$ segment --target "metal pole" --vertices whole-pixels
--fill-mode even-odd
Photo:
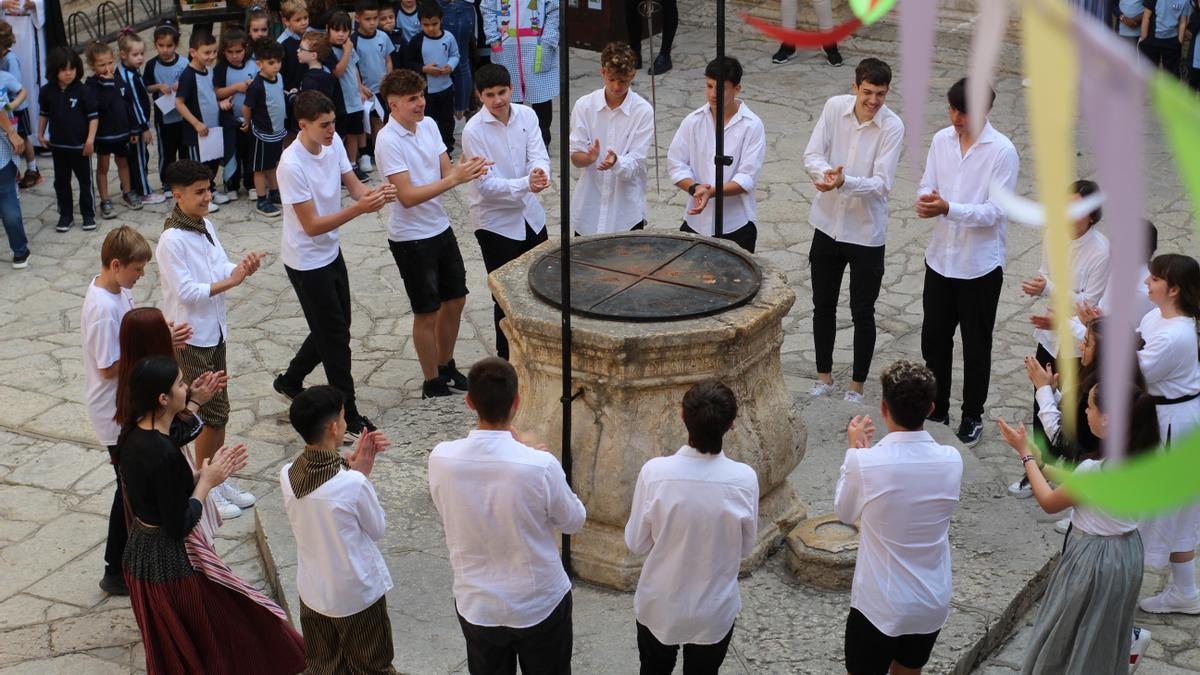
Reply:
[[[568,485],[573,485],[571,443],[572,419],[572,366],[571,343],[570,247],[572,232],[570,224],[570,159],[569,142],[570,126],[569,122],[570,88],[569,54],[570,46],[567,15],[569,2],[560,5],[559,20],[560,47],[558,51],[560,60],[559,130],[560,176],[559,180],[560,206],[561,280],[562,406],[561,461]],[[565,571],[571,575],[571,537],[564,533],[562,537],[562,559]]]
[[[725,113],[724,96],[726,76],[725,71],[725,0],[717,0],[716,37],[716,51],[718,63],[716,82],[715,141],[715,153],[714,157],[715,171],[714,187],[716,192],[714,219],[714,237],[720,237],[724,234],[723,217],[724,196],[723,191],[725,158],[724,153],[724,119]]]

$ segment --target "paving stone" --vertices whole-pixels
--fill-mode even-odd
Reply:
[[[9,598],[0,604],[0,631],[44,622],[47,615],[47,611],[54,603],[41,599],[22,594]]]
[[[48,523],[33,536],[0,551],[0,562],[9,572],[0,576],[0,598],[8,598],[94,546],[105,538],[107,530],[107,520],[90,514],[68,513]]]
[[[115,609],[110,611],[90,613],[84,616],[67,618],[53,624],[50,633],[51,648],[56,653],[66,653],[115,645],[137,643],[141,637],[131,612],[121,609]]]
[[[108,466],[109,460],[107,454],[95,449],[82,447],[72,443],[59,443],[47,449],[32,460],[18,467],[5,478],[7,482],[27,485],[55,490],[65,490],[71,487],[86,471],[104,464]],[[80,472],[81,467],[85,467],[85,472]]]
[[[105,544],[101,543],[71,562],[48,575],[25,591],[29,594],[81,608],[94,608],[108,595],[99,588],[98,583],[104,571],[104,552]]]
[[[49,644],[49,627],[45,624],[39,624],[0,632],[0,665],[5,665],[42,656],[50,653]]]
[[[12,666],[0,669],[0,675],[77,675],[83,673],[90,675],[124,675],[130,671],[128,667],[84,654],[68,654],[52,658],[31,660]]]

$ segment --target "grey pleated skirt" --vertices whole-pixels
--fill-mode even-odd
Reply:
[[[1143,575],[1143,545],[1138,531],[1116,536],[1095,536],[1073,530],[1036,614],[1035,625],[1022,670],[1025,675],[1103,675],[1128,673],[1133,620]]]

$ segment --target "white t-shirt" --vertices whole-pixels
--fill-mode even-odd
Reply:
[[[418,123],[416,133],[408,131],[393,117],[389,117],[387,124],[378,134],[376,141],[376,159],[380,172],[386,177],[408,171],[413,186],[427,185],[441,179],[441,155],[447,151],[436,123],[432,118],[426,117]],[[423,240],[438,235],[450,226],[450,220],[438,196],[407,209],[398,200],[392,204],[388,226],[388,239],[396,242]]]
[[[1200,391],[1200,364],[1197,359],[1198,343],[1196,321],[1190,317],[1184,316],[1167,319],[1162,316],[1161,310],[1156,307],[1144,316],[1138,330],[1146,344],[1137,352],[1139,365],[1146,381],[1147,394],[1171,399],[1180,398]]]
[[[1087,534],[1102,536],[1118,536],[1137,529],[1138,523],[1134,521],[1119,519],[1088,507],[1077,505],[1072,516],[1072,523],[1075,528]],[[1074,471],[1078,473],[1101,470],[1104,461],[1088,459],[1081,462]]]
[[[281,257],[284,264],[293,270],[304,271],[321,268],[333,262],[340,252],[338,229],[313,237],[306,234],[295,212],[294,204],[312,201],[318,216],[330,215],[341,209],[342,174],[352,171],[342,140],[335,134],[331,145],[322,147],[318,155],[311,154],[298,139],[283,151],[277,170],[277,178],[282,204],[283,219]]]
[[[86,406],[97,437],[101,444],[108,446],[116,445],[121,426],[113,419],[116,411],[117,377],[104,378],[100,371],[118,362],[120,356],[119,341],[120,324],[125,314],[134,307],[132,293],[123,287],[118,294],[113,294],[96,284],[97,276],[89,285],[82,308],[81,317],[81,338],[86,388]]]

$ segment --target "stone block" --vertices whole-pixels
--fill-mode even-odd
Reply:
[[[797,579],[806,584],[829,590],[847,591],[851,588],[859,541],[859,531],[856,525],[847,525],[840,522],[835,515],[830,514],[803,521],[787,535],[785,549],[789,568]]]
[[[13,471],[7,478],[8,482],[54,490],[66,490],[72,486],[82,477],[102,464],[109,464],[109,458],[105,452],[71,443],[57,443]]]
[[[54,653],[67,653],[116,645],[134,644],[140,640],[140,634],[132,612],[125,609],[115,609],[108,611],[90,613],[82,616],[63,619],[51,625],[50,636],[50,644]]]

